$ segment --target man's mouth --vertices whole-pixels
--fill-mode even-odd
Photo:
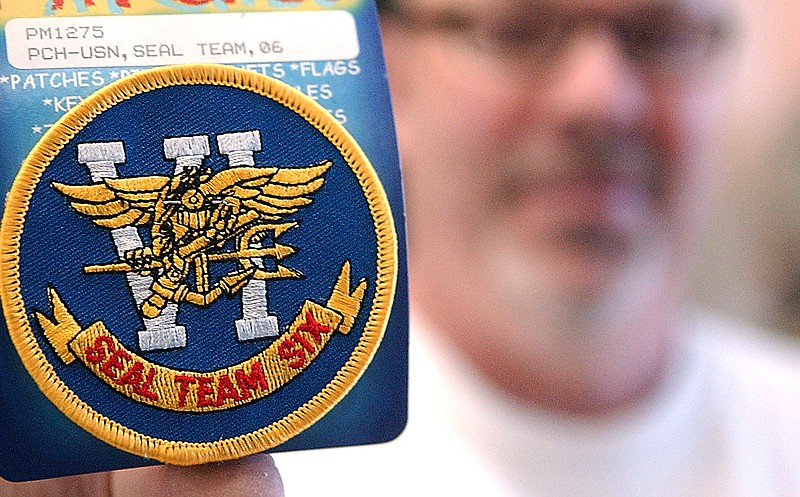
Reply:
[[[647,182],[635,176],[616,174],[579,173],[552,177],[530,183],[517,191],[510,204],[512,222],[518,235],[524,238],[527,243],[571,255],[596,257],[607,259],[622,257],[627,253],[642,230],[653,221],[654,206]]]
[[[603,224],[588,225],[565,226],[560,235],[560,240],[562,245],[570,247],[577,251],[587,253],[593,253],[601,257],[608,258],[618,257],[622,254],[626,253],[630,244],[629,238],[620,231]]]

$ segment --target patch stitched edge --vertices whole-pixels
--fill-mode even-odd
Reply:
[[[23,162],[9,192],[0,229],[0,295],[11,338],[26,368],[40,389],[67,417],[93,435],[122,450],[175,465],[192,465],[233,459],[264,451],[283,443],[312,425],[331,409],[349,392],[369,364],[382,339],[393,303],[397,277],[397,237],[387,196],[377,175],[363,151],[350,134],[319,104],[283,82],[235,67],[210,64],[191,64],[158,68],[139,72],[98,91],[66,114],[48,131]],[[307,402],[283,418],[253,432],[213,442],[196,443],[164,440],[139,433],[97,412],[77,396],[58,376],[41,349],[32,331],[21,292],[19,266],[20,240],[31,199],[44,171],[65,146],[96,117],[115,105],[140,94],[165,87],[189,84],[209,84],[246,90],[269,98],[293,111],[325,136],[338,150],[355,175],[367,201],[377,239],[376,285],[374,297],[362,336],[345,364],[327,385]]]

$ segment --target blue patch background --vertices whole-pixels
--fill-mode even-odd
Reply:
[[[361,49],[358,60],[362,73],[350,78],[323,78],[317,82],[329,82],[334,91],[335,98],[323,103],[327,108],[346,107],[348,120],[345,126],[365,151],[380,178],[390,202],[398,236],[398,279],[393,308],[383,340],[370,366],[350,393],[320,421],[272,451],[294,450],[382,442],[395,438],[404,427],[407,414],[407,360],[408,321],[404,218],[400,172],[376,13],[372,1],[351,11],[356,19]],[[120,451],[93,437],[66,418],[39,390],[24,368],[5,330],[0,330],[0,374],[6,383],[0,392],[0,439],[6,455],[0,458],[0,475],[9,480],[35,479],[155,464],[156,462]],[[0,119],[4,130],[0,149],[0,187],[7,192],[22,161],[34,145],[37,137],[31,133],[31,125],[52,122],[54,112],[41,104],[41,99],[69,95],[79,91],[88,93],[91,89],[64,88],[13,92],[6,86],[0,86]],[[10,67],[5,60],[5,37],[0,36],[0,74],[16,73],[23,77],[39,71],[21,71]],[[80,215],[76,221],[108,238],[103,250],[113,261],[114,251],[107,230],[92,227],[88,219]],[[161,143],[156,143],[142,152],[154,154],[166,173],[169,163],[161,156]],[[213,141],[217,133],[236,130],[213,126],[211,164],[222,164]],[[58,180],[85,184],[88,177],[79,165],[73,178],[65,177]],[[290,231],[280,241],[287,242],[305,227],[308,207],[297,214],[296,218],[303,218],[303,225],[294,232]],[[286,265],[303,270],[297,260],[310,248],[303,243],[302,252],[286,259]],[[257,162],[264,164],[270,135],[261,131],[265,151],[257,155]],[[288,73],[284,81],[294,86],[312,82]],[[306,295],[324,302],[333,280],[325,283],[323,295]],[[277,311],[276,293],[274,282],[270,287],[271,307]],[[121,176],[131,176],[130,164],[120,167]],[[147,355],[164,363],[166,353]],[[286,165],[306,165],[285,156]],[[197,332],[189,329],[190,345],[197,339]],[[314,198],[317,203],[327,188],[327,183]],[[223,339],[233,339],[230,328]],[[129,164],[135,153],[128,148]],[[62,206],[67,201],[59,195]],[[147,407],[145,411],[162,412]],[[120,285],[127,295],[127,287]]]
[[[324,186],[313,196],[313,203],[287,219],[300,219],[300,226],[287,232],[279,241],[300,249],[282,263],[303,272],[305,279],[267,282],[271,311],[278,315],[282,327],[289,324],[307,298],[324,304],[345,260],[351,260],[353,281],[366,278],[369,283],[365,301],[352,334],[335,334],[317,359],[293,381],[266,398],[235,409],[189,416],[134,403],[103,384],[87,368],[63,365],[37,326],[33,326],[40,344],[62,380],[98,412],[142,434],[168,440],[210,442],[252,432],[286,416],[320,392],[347,360],[360,338],[375,291],[377,251],[377,239],[367,203],[354,174],[334,146],[299,115],[268,98],[245,90],[211,85],[183,85],[150,91],[122,102],[102,113],[75,136],[46,169],[32,197],[21,240],[20,270],[23,299],[34,324],[33,308],[49,312],[45,286],[52,284],[83,328],[100,319],[132,351],[138,350],[136,331],[143,329],[123,273],[84,275],[82,266],[117,260],[108,229],[95,226],[88,218],[71,211],[65,198],[51,187],[52,181],[80,184],[90,183],[87,168],[77,163],[77,144],[120,139],[125,143],[127,163],[118,167],[121,176],[170,175],[175,164],[163,159],[162,137],[207,134],[223,131],[260,129],[263,151],[256,155],[258,165],[302,166],[330,159],[334,164],[326,173]],[[273,340],[237,343],[234,322],[241,314],[239,293],[204,308],[183,304],[179,308],[179,322],[187,328],[188,342],[186,349],[143,354],[148,359],[174,369],[211,371],[243,362],[268,346]],[[225,158],[215,154],[206,163],[216,172],[226,168]],[[236,264],[226,263],[221,265],[233,271]]]

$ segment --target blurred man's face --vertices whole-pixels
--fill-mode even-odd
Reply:
[[[684,242],[707,181],[703,151],[708,130],[718,54],[729,14],[714,0],[404,0],[399,3],[401,23],[387,26],[386,41],[405,171],[411,243],[412,295],[434,321],[477,343],[489,340],[505,344],[508,361],[535,362],[547,368],[548,354],[563,353],[565,345],[577,351],[620,340],[619,347],[640,346],[622,341],[618,329],[649,326],[669,303],[683,262]]]

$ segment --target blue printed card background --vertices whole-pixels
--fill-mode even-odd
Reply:
[[[334,160],[324,188],[315,196],[314,204],[298,214],[304,233],[313,233],[314,244],[289,230],[281,241],[301,248],[286,264],[303,272],[307,278],[294,285],[276,283],[269,302],[283,324],[292,318],[299,298],[325,299],[327,294],[314,295],[315,288],[330,288],[339,266],[326,271],[307,270],[321,257],[349,258],[353,265],[353,280],[374,278],[367,262],[376,255],[368,250],[353,254],[348,237],[337,236],[338,231],[370,220],[366,205],[359,205],[358,184],[348,183],[343,158],[331,144],[301,129],[309,125],[280,106],[263,102],[266,98],[231,88],[188,86],[159,105],[160,91],[152,91],[135,105],[150,104],[155,111],[146,121],[132,122],[124,104],[101,115],[93,125],[84,129],[70,144],[101,139],[115,133],[125,137],[128,161],[120,176],[152,174],[154,165],[170,172],[156,137],[174,134],[176,118],[181,120],[182,133],[213,135],[229,131],[260,129],[263,147],[256,155],[257,164],[303,166],[325,159]],[[333,62],[303,62],[303,70],[282,69],[283,81],[318,97],[319,88],[325,88],[323,105],[329,108],[360,145],[376,171],[390,202],[399,243],[398,278],[394,303],[383,340],[367,370],[349,394],[321,420],[272,451],[280,451],[385,442],[397,436],[405,426],[407,407],[407,361],[408,323],[403,204],[399,164],[376,12],[372,1],[352,7],[361,51],[357,59],[334,62],[348,71],[325,71]],[[146,465],[154,463],[111,447],[73,424],[41,393],[21,363],[5,328],[0,335],[0,375],[5,381],[0,393],[0,442],[5,449],[0,461],[0,475],[9,480],[28,480]],[[8,191],[21,162],[60,112],[54,105],[69,106],[69,98],[85,97],[98,88],[88,82],[110,81],[126,68],[92,69],[76,76],[74,70],[45,71],[16,69],[0,57],[0,161],[0,191]],[[48,204],[48,209],[31,209],[30,225],[41,227],[24,232],[23,243],[47,251],[53,264],[22,272],[23,293],[29,308],[47,310],[48,302],[38,283],[59,273],[80,272],[81,265],[115,260],[113,245],[96,240],[86,246],[91,253],[77,261],[65,240],[97,238],[98,228],[85,219],[54,230],[40,229],[71,214],[66,201],[48,186],[53,181],[75,184],[87,183],[87,173],[76,166],[74,151],[65,150],[48,168],[38,187],[42,191],[35,201]],[[256,403],[229,411],[203,414],[202,422],[142,405],[126,411],[116,404],[117,394],[110,390],[104,406],[134,428],[161,430],[165,439],[178,433],[183,440],[204,441],[199,432],[211,425],[220,438],[259,427],[261,404]],[[232,360],[205,351],[204,342],[211,341],[227,354],[240,354],[234,362],[250,357],[263,343],[237,344],[229,324],[210,322],[203,310],[187,308],[180,316],[189,333],[189,346],[184,350],[151,354],[148,359],[168,366],[187,365],[199,371],[223,367]],[[118,338],[135,350],[136,313],[122,314],[103,309],[103,296],[92,293],[91,287],[59,288],[65,301],[80,301],[83,308],[99,308],[107,324],[132,334],[119,333]],[[338,368],[359,336],[356,332],[324,350],[326,368]],[[303,383],[310,390],[322,388],[328,372],[309,369]],[[232,322],[238,309],[230,300],[215,308],[215,319]],[[295,406],[291,390],[276,392],[276,402],[290,412]],[[218,106],[231,104],[229,122],[208,119]],[[206,164],[217,170],[224,167],[223,157],[211,155]],[[290,142],[286,136],[306,136],[304,143]],[[332,213],[351,208],[352,213],[345,218]],[[366,318],[362,312],[355,329],[361,329]],[[373,297],[374,284],[367,290],[367,301]],[[50,349],[50,362],[57,363],[56,354]],[[120,293],[125,293],[124,281],[119,280]],[[0,54],[7,52],[2,36]]]

